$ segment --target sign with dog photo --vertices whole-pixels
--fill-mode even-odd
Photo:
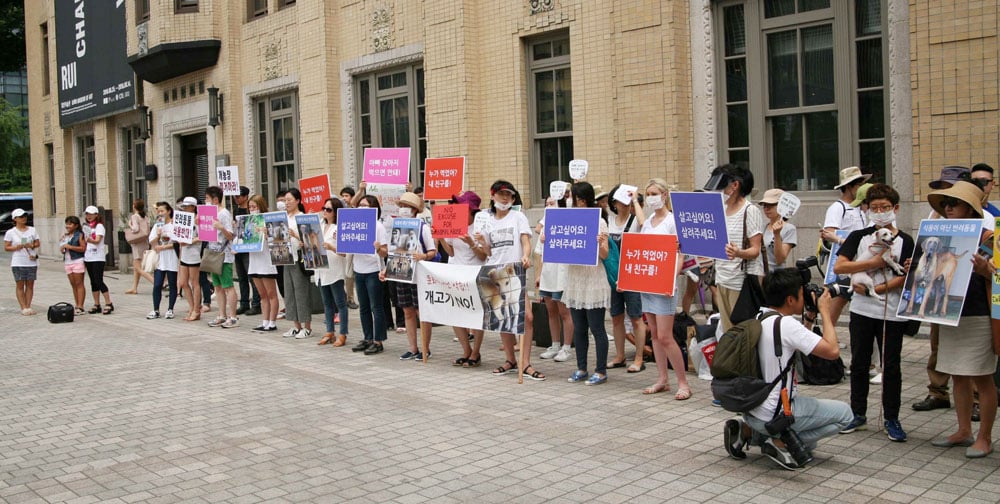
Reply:
[[[477,277],[477,284],[484,312],[482,320],[482,328],[487,331],[517,334],[524,334],[525,324],[525,296],[526,292],[525,271],[521,262],[505,264],[482,266]]]
[[[477,285],[477,280],[481,267],[473,265],[459,265],[426,261],[417,262],[415,279],[418,289],[418,299],[421,321],[471,329],[483,329],[484,313],[483,303]]]
[[[982,224],[980,219],[935,219],[922,221],[917,235],[915,250],[905,282],[897,314],[901,318],[957,326],[972,272],[972,257],[979,247]]]

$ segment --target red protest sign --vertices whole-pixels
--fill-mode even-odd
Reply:
[[[621,240],[618,280],[617,287],[624,291],[642,292],[663,295],[673,295],[679,254],[677,235],[624,233]]]
[[[449,158],[429,158],[425,160],[424,200],[449,200],[452,196],[461,192],[464,180],[465,157],[451,157]]]
[[[469,228],[469,204],[461,204],[436,205],[432,207],[432,237],[436,239],[463,237],[468,234]]]
[[[299,179],[299,189],[302,195],[301,202],[305,208],[305,213],[320,213],[322,209],[323,204],[331,195],[329,178],[327,174]]]

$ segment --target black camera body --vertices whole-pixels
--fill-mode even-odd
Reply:
[[[818,313],[817,299],[826,291],[830,292],[831,297],[844,296],[850,296],[851,292],[849,283],[849,279],[841,280],[825,286],[821,286],[811,282],[812,277],[811,268],[815,267],[819,270],[818,263],[818,258],[815,256],[810,256],[805,258],[797,260],[795,266],[801,276],[804,293],[804,307],[805,311],[813,313]]]
[[[796,462],[799,467],[803,467],[813,460],[812,454],[804,444],[799,436],[791,427],[795,421],[793,416],[787,416],[780,410],[773,419],[765,424],[765,428],[770,435],[779,437],[786,449]]]

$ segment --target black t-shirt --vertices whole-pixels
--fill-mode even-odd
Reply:
[[[870,296],[853,296],[851,304],[850,312],[876,319],[882,319],[884,312],[888,321],[903,321],[896,315],[902,289],[895,289],[887,293],[888,305]],[[838,251],[838,256],[844,256],[853,261],[857,260],[862,254],[874,241],[875,225],[850,233]],[[894,238],[891,255],[902,265],[905,260],[913,255],[914,249],[914,239],[905,232],[897,230],[897,234]],[[875,285],[881,284],[898,277],[890,268],[880,268],[869,273]]]

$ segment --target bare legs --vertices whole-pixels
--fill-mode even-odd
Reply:
[[[652,345],[655,357],[658,374],[658,382],[647,389],[643,393],[655,393],[669,389],[669,374],[667,366],[668,360],[673,368],[678,382],[678,391],[675,398],[680,400],[690,398],[690,392],[685,371],[683,355],[672,334],[673,329],[674,315],[656,315],[646,312],[646,316],[652,336]]]
[[[992,445],[991,433],[997,414],[997,390],[992,375],[972,376],[963,376],[953,375],[955,407],[958,423],[958,430],[947,439],[956,443],[972,436],[971,416],[973,404],[973,391],[978,389],[981,415],[979,432],[972,447],[984,452],[989,450]]]
[[[153,276],[142,269],[142,258],[133,258],[133,287],[125,292],[127,294],[137,294],[137,291],[140,279],[145,279],[152,284],[153,282]]]
[[[85,301],[86,290],[84,284],[84,273],[71,273],[67,275],[73,292],[75,307],[79,309],[83,309]]]

